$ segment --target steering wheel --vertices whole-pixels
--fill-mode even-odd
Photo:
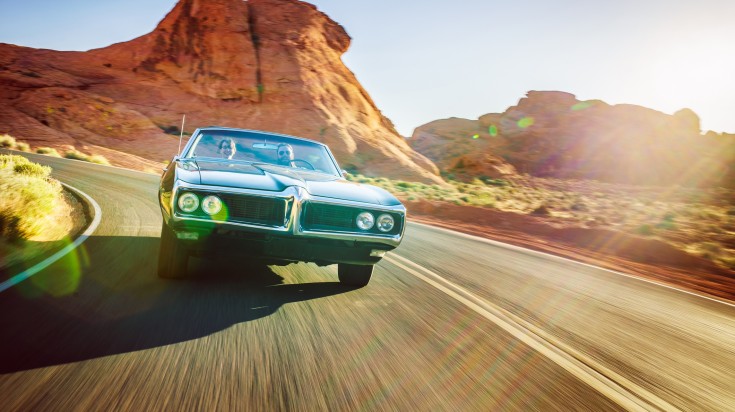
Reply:
[[[295,167],[299,167],[295,164],[300,163],[302,163],[306,165],[308,169],[313,170],[315,170],[315,167],[309,162],[305,160],[301,159],[293,159],[291,161],[294,166]]]

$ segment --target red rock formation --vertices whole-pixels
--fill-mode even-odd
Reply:
[[[671,115],[634,105],[609,105],[600,101],[579,101],[570,93],[532,91],[516,105],[499,114],[493,113],[482,116],[477,120],[451,119],[432,122],[417,128],[410,140],[412,147],[435,162],[444,170],[456,166],[457,159],[475,158],[476,162],[485,162],[488,155],[499,156],[521,172],[537,176],[580,179],[593,179],[609,182],[660,185],[674,184],[700,186],[735,186],[735,137],[731,135],[701,134],[697,115],[687,108]]]
[[[274,131],[312,138],[327,143],[344,167],[365,173],[418,181],[441,182],[436,168],[430,160],[412,150],[378,109],[354,76],[342,63],[341,56],[349,47],[350,39],[344,29],[310,4],[294,0],[181,0],[152,32],[130,41],[86,52],[60,52],[0,44],[0,131],[37,145],[60,147],[77,146],[92,151],[111,149],[130,154],[110,161],[126,166],[151,167],[171,157],[176,149],[177,139],[162,132],[166,130],[176,134],[183,114],[187,115],[187,133],[199,126],[217,125]]]

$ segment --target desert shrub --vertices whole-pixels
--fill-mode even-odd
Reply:
[[[24,163],[19,163],[14,165],[13,169],[15,173],[25,175],[31,176],[35,176],[41,178],[46,178],[50,176],[51,168],[47,166],[43,166],[39,164],[30,162],[26,162]]]
[[[167,126],[163,125],[158,126],[164,133],[173,135],[178,136],[180,135],[180,130],[178,126],[174,125]]]
[[[5,135],[0,135],[0,147],[5,148],[13,148],[16,146],[16,142],[15,138],[7,134],[3,134]]]
[[[101,164],[106,165],[110,164],[108,160],[103,156],[101,155],[88,155],[82,152],[75,150],[70,150],[65,153],[64,157],[69,159],[78,160]]]
[[[480,179],[483,183],[490,186],[503,187],[508,186],[509,184],[508,180],[502,179],[496,179],[490,178],[486,176],[481,176]]]
[[[47,147],[41,147],[36,149],[36,153],[54,157],[61,157],[61,156],[57,150],[53,148]]]
[[[99,164],[106,165],[110,165],[109,161],[103,156],[101,155],[93,155],[91,156],[90,156],[88,161]]]
[[[82,152],[75,150],[70,150],[65,153],[64,157],[68,159],[76,160],[89,161],[89,156],[86,154]]]
[[[575,211],[585,212],[589,210],[588,209],[586,205],[581,201],[576,201],[570,206],[570,210]]]
[[[724,249],[718,242],[708,241],[688,245],[687,250],[694,254],[711,260],[715,260],[723,255]]]
[[[51,216],[62,200],[62,189],[60,183],[46,178],[51,169],[31,162],[20,156],[6,156],[0,156],[0,209],[0,236],[12,241],[31,238],[40,234],[54,223]]]
[[[643,224],[636,228],[636,233],[637,233],[644,236],[650,236],[654,234],[654,231],[652,226],[647,224]]]
[[[664,215],[661,221],[656,226],[656,228],[670,230],[676,229],[676,225],[674,221],[675,216],[673,213],[669,212]]]
[[[537,207],[531,211],[531,215],[547,216],[551,214],[549,208],[544,204],[542,204]]]
[[[15,145],[16,150],[22,151],[25,152],[29,152],[30,150],[30,146],[28,143],[22,142],[16,142],[16,147]]]
[[[725,256],[720,258],[719,261],[726,267],[732,270],[735,270],[735,255],[731,255],[729,256]]]

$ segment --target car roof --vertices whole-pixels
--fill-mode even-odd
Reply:
[[[326,146],[324,143],[310,139],[301,137],[278,133],[266,131],[249,129],[236,128],[219,126],[210,126],[206,127],[202,127],[197,130],[202,131],[220,130],[225,131],[235,131],[246,132],[256,134],[260,134],[279,137],[284,137],[294,139]]]

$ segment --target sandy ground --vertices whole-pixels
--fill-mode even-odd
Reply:
[[[596,265],[602,267],[654,280],[681,288],[735,301],[735,272],[718,266],[705,259],[685,253],[659,240],[643,238],[610,230],[573,227],[561,227],[551,224],[540,217],[466,206],[459,206],[449,203],[437,203],[420,200],[404,202],[408,210],[409,220],[433,225],[536,250]]]

